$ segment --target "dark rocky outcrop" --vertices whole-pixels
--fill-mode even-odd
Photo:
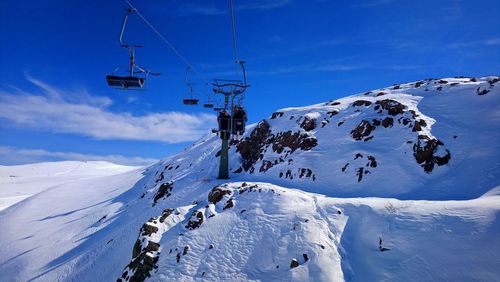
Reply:
[[[382,126],[386,128],[391,127],[392,127],[394,122],[393,118],[389,117],[387,117],[382,120]]]
[[[204,216],[203,212],[199,211],[194,211],[192,214],[185,227],[188,229],[192,230],[200,227],[201,225],[204,221]]]
[[[380,106],[383,109],[387,111],[389,115],[393,115],[394,116],[400,114],[402,114],[406,108],[404,105],[394,100],[388,99],[383,99],[385,100],[380,100],[375,103]]]
[[[143,224],[141,231],[143,236],[150,236],[152,234],[157,232],[158,230],[159,229],[155,226],[148,223],[150,222]]]
[[[237,150],[240,154],[243,160],[242,166],[243,170],[247,171],[260,159],[265,146],[271,133],[269,124],[264,120],[257,125],[255,129],[251,132],[250,136],[241,141],[237,146]]]
[[[227,200],[226,204],[223,209],[224,210],[234,207],[234,202],[232,198],[231,198]]]
[[[221,201],[224,195],[231,195],[231,193],[232,193],[230,189],[225,189],[219,186],[216,186],[209,192],[208,197],[208,201],[211,203],[216,204],[220,201]]]
[[[371,133],[376,127],[366,120],[362,120],[355,129],[351,131],[351,134],[354,139],[359,141],[365,137],[369,136]]]
[[[369,156],[367,157],[369,161],[370,162],[366,165],[373,168],[377,167],[377,162],[374,156]]]
[[[423,135],[418,137],[418,141],[414,144],[413,148],[414,152],[414,156],[418,164],[419,164],[423,167],[425,172],[430,173],[433,169],[436,163],[439,167],[440,166],[448,163],[451,157],[451,155],[448,149],[445,149],[445,156],[435,156],[439,146],[445,146],[440,140]]]
[[[316,123],[316,119],[305,116],[300,126],[302,128],[306,131],[310,131],[316,128],[317,127]]]
[[[362,106],[369,106],[373,103],[372,102],[364,100],[358,100],[352,103],[353,107]]]
[[[272,149],[276,153],[281,154],[285,150],[287,150],[287,155],[292,153],[298,149],[307,151],[318,145],[317,144],[317,139],[311,136],[307,133],[295,132],[289,131],[272,134],[268,123],[264,120],[257,125],[255,129],[251,132],[250,136],[241,140],[237,146],[237,152],[239,152],[242,158],[242,166],[234,171],[235,172],[250,171],[251,174],[255,169],[254,165],[264,158],[264,154],[268,149]],[[264,160],[260,170],[261,172],[265,172],[274,165],[284,161],[284,157],[274,161]],[[311,129],[312,121],[310,120],[307,124],[306,129]],[[314,120],[314,126],[316,126],[316,122]]]
[[[167,218],[172,214],[174,210],[169,208],[167,209],[165,209],[159,219],[159,220],[162,224],[166,219]]]
[[[275,119],[283,116],[285,114],[282,112],[277,111],[279,112],[274,112],[271,117],[271,119]]]
[[[157,202],[158,200],[164,197],[169,197],[173,188],[173,182],[168,182],[160,185],[157,192],[154,196],[153,203],[153,207]]]

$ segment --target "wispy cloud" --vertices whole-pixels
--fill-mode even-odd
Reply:
[[[136,156],[131,157],[120,155],[104,155],[84,154],[72,152],[65,152],[49,151],[41,149],[26,149],[4,146],[0,146],[0,154],[1,164],[6,165],[24,164],[41,162],[52,161],[64,161],[68,160],[75,161],[106,161],[118,164],[138,166],[143,166],[152,164],[158,161],[157,159],[140,157]]]
[[[380,6],[392,3],[393,2],[398,1],[396,0],[371,0],[369,1],[356,1],[355,4],[352,5],[353,8],[368,8]]]
[[[470,41],[458,42],[454,42],[447,45],[449,48],[453,48],[454,49],[467,47],[486,46],[496,46],[500,45],[500,37],[494,37],[496,38],[491,38],[487,39]]]
[[[180,112],[149,113],[144,115],[136,115],[126,112],[113,112],[108,108],[112,103],[111,99],[104,97],[93,96],[84,91],[68,91],[57,89],[44,82],[28,77],[29,81],[38,86],[38,90],[33,93],[14,89],[10,91],[0,88],[0,119],[8,120],[10,126],[26,129],[35,129],[49,132],[78,134],[98,139],[117,140],[133,140],[156,141],[167,143],[176,143],[194,141],[207,132],[215,123],[213,116],[208,114],[191,114]]]
[[[227,14],[228,12],[226,8],[213,5],[191,4],[186,4],[179,7],[179,15],[184,16],[192,14],[198,14],[211,16],[218,15]],[[286,5],[292,1],[290,0],[255,0],[251,1],[248,1],[240,5],[237,5],[233,8],[238,11],[247,10],[267,10],[281,7]]]
[[[365,68],[368,66],[364,64],[350,64],[328,63],[315,63],[311,64],[296,65],[281,67],[276,68],[251,72],[251,74],[256,75],[275,75],[295,73],[321,72],[343,72],[356,70]]]

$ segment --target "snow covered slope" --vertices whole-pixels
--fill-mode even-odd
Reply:
[[[81,162],[71,161],[55,162],[33,164],[29,165],[7,166],[0,166],[0,210],[4,209],[20,201],[40,192],[64,183],[80,181],[84,179],[123,173],[138,168],[138,167],[123,166],[112,163],[100,161]]]
[[[93,281],[194,280],[223,281],[355,281],[378,280],[428,281],[433,280],[494,281],[500,279],[500,221],[500,79],[496,77],[477,78],[451,78],[419,81],[376,90],[312,106],[279,110],[266,119],[248,128],[246,134],[230,141],[231,181],[217,180],[219,137],[214,134],[206,136],[182,152],[146,169],[64,183],[44,191],[0,212],[0,271],[7,281],[41,280]]]

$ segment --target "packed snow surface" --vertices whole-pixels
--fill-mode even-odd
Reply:
[[[246,133],[230,141],[231,180],[217,180],[220,139],[216,134],[207,135],[182,152],[147,168],[122,167],[107,163],[87,163],[71,162],[0,167],[0,242],[0,273],[2,281],[142,281],[372,281],[387,280],[410,281],[500,281],[500,90],[499,77],[433,79],[395,85],[312,106],[279,110],[263,121],[247,127]]]

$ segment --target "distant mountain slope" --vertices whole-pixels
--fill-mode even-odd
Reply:
[[[182,152],[148,168],[60,184],[0,212],[0,251],[0,271],[8,280],[123,281],[163,280],[252,281],[331,281],[402,280],[406,281],[461,280],[496,281],[500,275],[500,220],[500,77],[432,79],[392,86],[312,106],[279,110],[263,121],[249,127],[244,135],[232,140],[230,152],[231,181],[217,180],[219,137],[214,134],[207,135]]]
[[[49,162],[25,165],[7,166],[0,166],[0,210],[4,209],[16,203],[33,195],[55,186],[70,182],[74,182],[89,178],[93,178],[121,173],[136,169],[139,167],[124,166],[102,161],[91,161],[87,162],[73,161],[65,161],[61,162]]]

